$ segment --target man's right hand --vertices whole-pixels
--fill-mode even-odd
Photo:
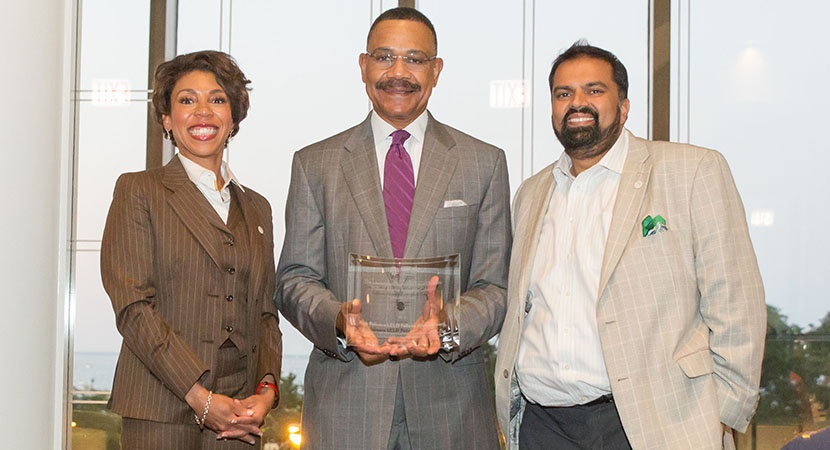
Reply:
[[[362,305],[359,299],[353,299],[352,301],[341,304],[341,309],[337,319],[337,328],[342,331],[346,338],[347,347],[351,348],[356,352],[363,363],[367,365],[373,365],[384,361],[388,358],[390,347],[387,343],[380,344],[376,336],[367,323],[362,319],[361,312]]]

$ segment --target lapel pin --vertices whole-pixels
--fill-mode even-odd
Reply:
[[[262,234],[264,234],[264,230],[262,226],[258,226],[257,228],[259,233]]]

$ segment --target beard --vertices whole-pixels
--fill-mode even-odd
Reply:
[[[561,131],[554,129],[555,134],[564,148],[566,153],[573,159],[581,160],[594,158],[603,154],[611,148],[619,136],[622,128],[621,121],[621,111],[618,107],[613,123],[604,129],[600,129],[598,113],[594,109],[587,107],[571,108],[564,117],[561,124]],[[567,123],[569,117],[575,113],[590,114],[593,118],[593,124],[589,126],[575,127],[569,127]]]

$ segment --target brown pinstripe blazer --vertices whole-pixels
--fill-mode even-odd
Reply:
[[[228,336],[223,323],[234,310],[223,292],[223,277],[229,276],[219,257],[220,248],[227,242],[226,226],[188,177],[177,155],[165,167],[121,175],[117,181],[102,240],[101,269],[103,285],[111,300],[118,329],[123,338],[110,404],[113,411],[126,417],[176,423],[192,421],[192,412],[183,399],[188,390],[208,371],[202,382],[209,388],[217,350]],[[270,373],[277,379],[280,373],[282,345],[276,308],[271,300],[275,286],[274,248],[271,209],[266,199],[252,190],[234,189],[233,194],[245,219],[250,241],[250,272],[248,288],[246,338],[243,351],[248,356],[247,397],[263,376]]]
[[[402,387],[409,433],[413,449],[498,449],[493,399],[480,345],[498,332],[504,317],[507,271],[511,241],[507,168],[503,151],[430,118],[426,130],[405,254],[406,258],[461,254],[462,305],[459,323],[460,349],[449,362],[443,359],[387,361],[367,368],[351,350],[344,351],[337,342],[335,322],[342,301],[347,300],[347,267],[349,252],[392,257],[370,117],[351,129],[296,152],[286,207],[286,234],[279,265],[277,304],[284,316],[315,345],[306,371],[303,419],[303,447],[310,449],[365,450],[387,448],[399,375]]]
[[[724,157],[718,152],[688,145],[643,140],[629,134],[629,147],[620,182],[602,264],[596,315],[602,350],[615,402],[627,436],[634,450],[709,450],[735,447],[720,423],[744,432],[757,408],[766,326],[766,313],[763,286],[747,227],[743,205]],[[542,225],[555,183],[551,165],[522,183],[513,205],[516,238],[511,258],[507,313],[500,336],[495,378],[498,418],[511,450],[518,447],[518,429],[524,405],[514,373],[528,304],[534,301],[529,287]],[[666,219],[668,230],[644,238],[641,224],[644,217],[660,214]]]

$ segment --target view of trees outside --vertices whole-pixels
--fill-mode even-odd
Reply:
[[[778,449],[787,439],[797,433],[819,429],[828,425],[828,408],[830,404],[830,312],[817,325],[804,329],[797,325],[787,324],[787,317],[776,307],[768,306],[767,340],[762,369],[761,398],[751,432],[757,434],[768,435],[774,444],[770,448]]]

